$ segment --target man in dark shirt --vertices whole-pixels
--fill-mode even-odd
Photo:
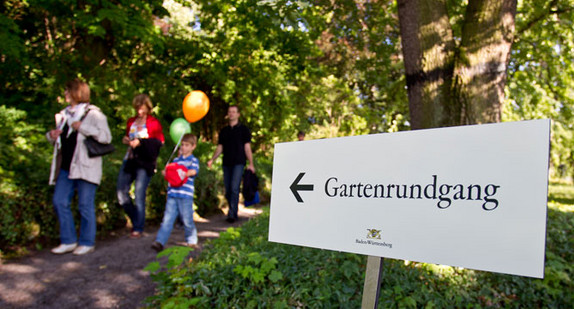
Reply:
[[[213,163],[223,152],[223,168],[224,176],[225,194],[229,207],[227,218],[227,222],[232,223],[238,219],[238,207],[240,187],[242,177],[245,166],[246,160],[249,162],[248,169],[255,173],[252,151],[250,146],[251,138],[251,132],[246,126],[239,122],[240,113],[238,106],[233,105],[228,108],[227,118],[228,116],[229,125],[225,126],[220,132],[218,145],[211,159],[207,163],[209,169]]]

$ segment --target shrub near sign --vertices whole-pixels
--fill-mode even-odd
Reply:
[[[269,241],[369,255],[464,267],[474,269],[542,278],[544,273],[544,263],[550,120],[529,121],[423,130],[276,144],[273,171]]]

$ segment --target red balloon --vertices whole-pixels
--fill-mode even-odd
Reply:
[[[202,119],[207,113],[209,109],[209,100],[207,96],[204,92],[198,90],[194,90],[186,95],[183,101],[183,111],[185,119],[189,122],[192,123],[196,122]]]

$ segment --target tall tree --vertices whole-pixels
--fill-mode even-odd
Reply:
[[[500,122],[506,81],[506,70],[513,41],[517,0],[469,0],[463,17],[454,26],[449,14],[449,4],[447,0],[434,1],[426,0],[397,0],[406,78],[407,82],[411,123],[412,129],[493,122]]]
[[[404,71],[401,56],[396,4],[394,0],[367,1],[361,0],[320,0],[314,2],[313,9],[319,13],[305,15],[310,31],[319,31],[320,35],[316,42],[321,50],[321,55],[315,58],[317,62],[328,68],[328,72],[340,80],[339,84],[343,84],[350,88],[359,101],[356,107],[351,107],[347,115],[363,118],[370,133],[376,133],[408,129],[408,111],[406,93],[404,89]]]
[[[157,34],[154,19],[167,13],[160,0],[154,0],[145,2],[129,0],[67,0],[63,1],[49,0],[1,0],[0,5],[0,37],[4,43],[0,47],[0,103],[32,111],[32,117],[37,117],[52,121],[46,117],[44,108],[61,108],[54,103],[61,94],[63,83],[69,79],[81,76],[91,82],[92,89],[99,99],[113,87],[117,97],[117,83],[105,85],[109,79],[117,80],[114,75],[121,77],[131,74],[130,69],[142,61],[143,50],[162,48],[162,37]],[[133,91],[129,91],[129,95],[133,96]]]

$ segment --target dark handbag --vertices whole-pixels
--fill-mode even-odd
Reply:
[[[115,151],[115,147],[111,143],[107,144],[101,143],[96,140],[91,136],[87,136],[84,141],[84,143],[88,151],[88,156],[91,158],[106,155],[114,151]],[[90,110],[88,109],[85,113],[81,118],[80,121],[83,121],[86,117]]]
[[[243,178],[242,194],[243,196],[245,201],[253,201],[256,197],[257,191],[258,193],[259,180],[256,174],[251,171],[252,170],[247,169],[244,171]]]
[[[101,143],[95,140],[93,137],[90,136],[85,138],[84,143],[88,151],[88,155],[90,158],[100,156],[106,155],[115,151],[115,149],[114,145]]]

